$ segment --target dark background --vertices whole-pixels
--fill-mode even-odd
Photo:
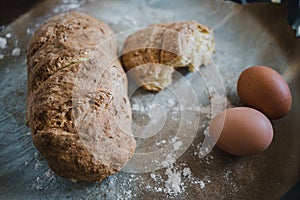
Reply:
[[[19,17],[19,16],[28,11],[35,5],[39,2],[41,2],[44,0],[0,0],[0,26],[4,26],[9,24]]]
[[[20,16],[28,11],[38,3],[44,1],[42,0],[0,0],[0,30],[5,26],[9,24],[19,17]],[[296,5],[299,3],[298,0],[285,0],[285,1],[288,5],[289,10],[289,14],[287,18],[291,25],[294,22],[295,18],[299,17],[300,11],[299,5]],[[300,182],[294,186],[281,200],[299,200],[300,198]],[[268,0],[249,0],[246,2],[268,2]],[[247,1],[237,0],[233,0],[233,1],[242,3]]]

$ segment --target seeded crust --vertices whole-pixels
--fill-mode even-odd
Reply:
[[[117,58],[117,44],[112,31],[108,26],[96,19],[82,13],[71,12],[56,16],[48,21],[37,30],[30,43],[27,52],[28,73],[27,124],[31,129],[33,141],[36,147],[48,162],[50,168],[60,176],[70,179],[82,181],[95,181],[100,182],[106,177],[119,171],[133,155],[136,145],[131,129],[131,113],[129,101],[127,94],[127,81],[126,76]]]
[[[159,91],[172,83],[172,73],[174,72],[174,68],[184,67],[188,67],[189,71],[194,71],[199,70],[200,65],[206,65],[210,63],[210,56],[214,53],[215,47],[213,33],[212,29],[200,24],[195,21],[182,21],[184,22],[167,23],[150,25],[149,27],[136,32],[127,38],[124,44],[122,55],[122,62],[124,67],[139,85],[143,86],[144,89],[152,91]]]

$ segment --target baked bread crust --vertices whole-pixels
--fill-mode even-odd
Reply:
[[[174,72],[174,68],[187,67],[191,71],[199,70],[200,65],[207,65],[210,61],[210,56],[214,53],[215,47],[213,33],[212,29],[200,24],[195,21],[185,21],[179,22],[149,25],[149,27],[138,31],[128,37],[124,44],[122,55],[122,61],[123,65],[127,71],[132,71],[130,73],[136,82],[144,88],[144,89],[152,91],[159,91],[172,83],[172,73]]]
[[[31,128],[33,141],[39,151],[47,160],[50,168],[59,175],[66,178],[82,181],[101,181],[108,176],[113,174],[120,170],[132,156],[135,150],[136,144],[131,128],[131,113],[129,101],[127,94],[127,82],[126,75],[117,59],[117,44],[112,31],[107,25],[94,18],[80,12],[71,12],[53,17],[38,29],[34,35],[28,47],[27,54],[28,71],[27,124]]]

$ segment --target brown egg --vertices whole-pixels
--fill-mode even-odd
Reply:
[[[237,91],[241,101],[244,105],[249,106],[258,110],[264,113],[268,118],[273,119],[277,119],[282,117],[286,115],[290,111],[292,103],[292,99],[290,90],[286,82],[279,73],[272,69],[268,67],[262,66],[254,66],[249,68],[248,68],[242,72],[238,80],[237,87]]]
[[[235,108],[227,109],[219,114],[212,120],[209,128],[209,132],[212,138],[216,141],[216,145],[221,149],[233,155],[244,156],[258,154],[266,150],[270,144],[272,140],[273,136],[273,129],[270,121],[265,115],[258,111],[254,109],[246,107],[237,107]]]

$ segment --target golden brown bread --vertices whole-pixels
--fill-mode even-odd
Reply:
[[[96,19],[85,14],[76,12],[71,12],[56,16],[48,21],[37,30],[30,43],[27,51],[28,73],[27,123],[31,129],[33,141],[38,150],[47,160],[50,168],[59,175],[66,178],[85,181],[101,181],[108,176],[117,172],[124,166],[134,153],[136,144],[131,129],[131,113],[127,91],[127,81],[126,76],[117,58],[117,44],[112,31],[108,26]]]
[[[132,71],[128,73],[132,75],[136,82],[145,89],[153,91],[159,91],[170,84],[172,81],[172,73],[174,72],[174,68],[183,67],[187,67],[191,71],[197,71],[201,64],[206,65],[210,62],[210,57],[214,51],[214,42],[213,31],[209,28],[194,21],[185,21],[180,22],[151,25],[147,28],[138,31],[128,37],[125,42],[122,54],[122,62],[127,71]]]

